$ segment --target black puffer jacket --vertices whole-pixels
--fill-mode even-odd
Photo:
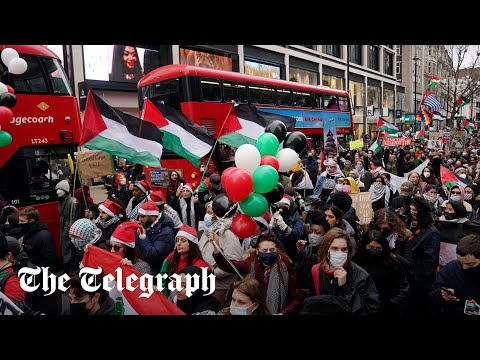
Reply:
[[[24,233],[23,240],[23,247],[32,263],[39,266],[53,267],[56,259],[52,237],[49,231],[46,223],[40,220],[30,224],[30,228]]]

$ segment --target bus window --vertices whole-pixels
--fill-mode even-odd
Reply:
[[[26,71],[22,74],[14,76],[14,86],[15,92],[20,94],[24,93],[29,94],[48,94],[48,88],[44,78],[43,73],[41,66],[37,57],[31,56],[22,55],[22,58],[26,61],[28,66]]]
[[[174,108],[180,110],[181,95],[182,89],[182,85],[180,79],[176,78],[177,79],[172,79],[151,85],[145,93],[145,97],[149,98],[153,101],[156,101],[160,103]]]
[[[251,103],[255,104],[272,105],[276,105],[275,96],[275,89],[272,87],[264,87],[253,85],[249,85],[250,101]]]
[[[318,93],[314,93],[314,107],[317,108],[323,108],[323,106],[322,95]]]
[[[217,79],[202,78],[201,81],[201,88],[203,101],[218,102],[222,101],[221,100],[221,94],[220,81]]]
[[[343,111],[348,111],[350,110],[349,101],[348,97],[346,97],[338,96],[338,101],[339,109]]]
[[[53,90],[53,94],[60,95],[67,95],[72,96],[73,94],[70,88],[68,80],[65,73],[58,60],[53,58],[41,58],[41,61],[49,76],[52,83]]]
[[[294,106],[297,107],[312,107],[311,96],[312,95],[308,92],[294,91],[293,94],[294,102]]]
[[[234,101],[236,103],[247,103],[248,99],[247,88],[245,83],[240,83],[228,81],[224,81],[223,86],[224,98],[225,102],[230,102]]]
[[[324,107],[328,109],[339,109],[337,101],[337,96],[335,95],[324,95],[323,98]]]
[[[287,89],[282,89],[278,88],[277,91],[277,93],[278,105],[283,106],[292,106],[292,95],[291,90]]]

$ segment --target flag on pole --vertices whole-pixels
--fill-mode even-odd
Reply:
[[[398,133],[399,129],[396,126],[385,120],[381,117],[379,116],[377,124],[377,127],[378,131],[385,131],[390,134],[394,134]]]
[[[464,123],[464,128],[470,132],[471,133],[474,129],[475,131],[476,126],[476,122],[468,119],[466,119]]]
[[[470,103],[471,101],[471,99],[469,98],[467,98],[461,95],[457,101],[455,105],[456,107],[460,108]]]
[[[150,166],[159,167],[163,149],[162,142],[162,134],[155,125],[139,118],[122,112],[110,106],[91,91],[89,91],[87,97],[86,105],[83,124],[80,145],[90,149],[98,150],[127,159],[138,164]]]
[[[155,125],[163,135],[162,143],[165,148],[188,160],[195,166],[199,166],[202,158],[211,150],[214,140],[208,129],[198,125],[188,118],[179,110],[146,98],[142,116],[143,120],[147,121]]]
[[[142,291],[139,284],[141,275],[133,266],[121,264],[121,258],[115,254],[95,246],[89,246],[88,251],[85,253],[81,263],[86,267],[96,268],[100,267],[103,271],[103,276],[111,275],[116,279],[108,283],[112,289],[109,293],[110,297],[116,302],[117,315],[185,315],[174,303],[169,300],[159,291],[154,291],[150,297],[140,297]],[[117,289],[117,282],[121,283],[125,287],[127,277],[136,278],[130,275],[136,276],[137,280],[132,281],[131,287],[135,288],[132,292],[125,288],[121,291]],[[117,276],[117,268],[121,268],[122,272],[121,280]]]
[[[263,135],[266,125],[265,120],[258,115],[255,106],[251,104],[242,104],[234,107],[225,121],[225,123],[221,133],[219,134],[218,141],[237,148],[244,144],[250,144],[255,145],[258,138],[262,133]]]
[[[415,139],[419,139],[421,142],[422,143],[424,142],[425,138],[425,127],[422,126],[421,130],[417,132],[416,131],[415,138]]]
[[[380,138],[380,131],[378,131],[377,136],[377,138],[368,149],[373,151],[374,155],[378,153],[382,148],[382,142]]]
[[[447,79],[439,79],[439,78],[432,75],[431,77],[430,75],[430,82],[427,86],[428,91],[429,90],[433,90],[432,89],[439,85],[444,85],[447,83]]]
[[[434,95],[430,94],[431,95],[426,96],[422,102],[423,105],[427,105],[431,108],[430,109],[431,112],[436,111],[442,108],[442,106],[440,102],[436,99]]]
[[[423,121],[430,127],[433,120],[433,112],[431,112],[427,111],[424,105],[421,105],[416,116],[416,119],[420,121]]]

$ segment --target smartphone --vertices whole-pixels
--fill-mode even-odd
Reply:
[[[445,287],[440,288],[448,294],[452,296],[455,296],[455,294],[449,289]]]

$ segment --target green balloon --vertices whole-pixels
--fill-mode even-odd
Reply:
[[[268,207],[268,203],[264,196],[260,194],[255,193],[251,193],[248,197],[240,202],[240,207],[243,212],[248,215],[252,217],[261,216],[266,212]]]
[[[259,151],[261,156],[270,155],[274,156],[278,153],[279,143],[278,139],[277,138],[274,134],[270,133],[262,133],[258,138],[256,143],[256,147]]]
[[[11,136],[8,132],[0,130],[0,147],[4,147],[10,145],[12,142],[12,138]]]
[[[254,171],[252,175],[253,183],[253,188],[255,192],[262,194],[267,193],[274,189],[277,184],[279,180],[278,172],[275,168],[270,165],[264,165],[257,167]]]

